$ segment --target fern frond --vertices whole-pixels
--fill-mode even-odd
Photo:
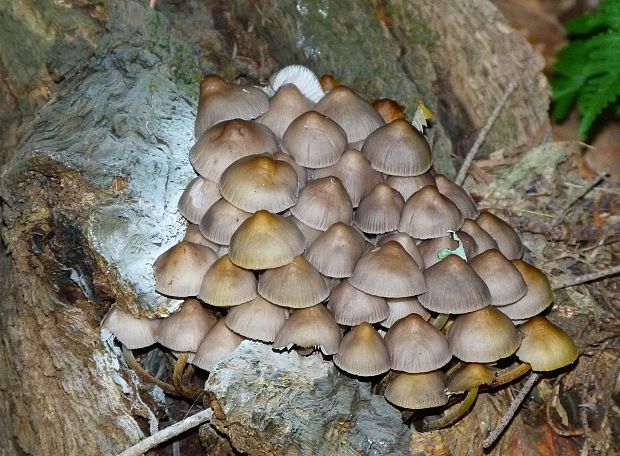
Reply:
[[[596,32],[602,29],[620,30],[620,0],[608,0],[601,3],[596,11],[589,13],[583,15],[570,21],[566,24],[566,29],[569,33],[582,35]]]
[[[587,84],[579,94],[577,105],[581,115],[581,121],[579,131],[579,136],[584,138],[596,118],[602,113],[604,109],[611,106],[620,99],[620,71],[601,74],[602,75],[589,79]]]

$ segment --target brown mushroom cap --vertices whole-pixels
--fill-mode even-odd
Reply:
[[[398,119],[381,127],[368,136],[361,151],[367,157],[373,168],[391,176],[417,176],[429,170],[432,164],[430,146],[422,134],[405,119]]]
[[[404,204],[402,196],[395,190],[383,183],[378,183],[368,195],[361,200],[354,217],[354,224],[361,230],[366,233],[373,234],[381,234],[396,230],[399,224],[401,210]]]
[[[424,265],[424,261],[421,253],[415,239],[406,233],[399,232],[389,233],[382,237],[376,242],[378,247],[386,243],[391,241],[395,241],[399,243],[405,250],[414,260],[418,265],[421,269]]]
[[[287,309],[277,306],[259,296],[249,302],[237,306],[230,309],[225,319],[226,325],[235,332],[247,338],[267,342],[273,342],[277,334],[288,318],[289,313]]]
[[[242,269],[231,262],[228,255],[222,255],[209,269],[204,278],[198,298],[211,305],[218,307],[229,307],[239,305],[250,301],[258,296],[257,289],[257,281],[253,272],[246,269]]]
[[[456,394],[461,393],[482,385],[488,385],[492,383],[495,378],[493,371],[490,368],[483,364],[476,363],[466,364],[466,365],[449,378],[447,385],[447,391],[452,394]]]
[[[188,223],[185,234],[183,240],[189,242],[202,245],[210,248],[217,253],[217,249],[218,249],[222,246],[209,240],[204,237],[200,231],[198,224]]]
[[[389,308],[389,314],[387,318],[381,322],[381,326],[389,329],[399,320],[413,313],[420,315],[427,322],[431,315],[426,309],[424,309],[416,297],[407,298],[387,299],[386,301]]]
[[[161,320],[157,319],[137,318],[130,314],[122,311],[115,306],[106,314],[101,324],[102,328],[106,328],[127,348],[131,350],[147,347],[156,343],[156,334]]]
[[[423,258],[423,267],[428,268],[441,261],[440,253],[446,250],[451,250],[453,251],[458,248],[459,243],[450,236],[435,237],[437,238],[423,240],[418,246],[420,252]],[[466,258],[469,259],[476,256],[477,246],[474,240],[467,234],[460,231],[456,233],[462,243]]]
[[[518,259],[512,260],[512,264],[518,269],[527,287],[527,292],[522,298],[510,304],[502,306],[500,310],[510,318],[516,320],[529,318],[540,313],[552,303],[553,299],[553,295],[549,281],[546,275],[539,269],[532,265]]]
[[[312,228],[324,231],[328,229],[333,223],[340,222],[350,224],[353,217],[353,210],[351,201],[346,191],[341,182],[338,178],[330,176],[325,178],[317,179],[309,183],[301,190],[297,204],[290,209],[291,214],[299,220]]]
[[[399,373],[390,383],[386,389],[384,394],[386,399],[393,404],[402,408],[415,410],[436,407],[444,405],[448,402],[448,397],[445,392],[446,387],[445,378],[445,374],[440,370],[423,373]]]
[[[283,84],[269,100],[269,110],[256,120],[268,127],[280,138],[282,138],[287,128],[293,120],[314,107],[314,103],[304,96],[294,84]]]
[[[400,193],[406,201],[415,193],[425,187],[428,186],[436,187],[434,177],[428,172],[415,176],[387,176],[386,183]]]
[[[307,172],[305,168],[294,161],[293,157],[283,152],[278,152],[273,154],[273,158],[277,160],[282,160],[289,164],[293,168],[297,175],[297,179],[298,183],[297,187],[299,191],[305,186],[308,178]]]
[[[550,371],[564,367],[570,364],[576,360],[578,356],[577,348],[571,338],[561,329],[542,316],[535,316],[519,327],[520,330],[523,335],[523,339],[519,348],[516,353],[517,357],[522,361],[530,364],[533,371]]]
[[[225,323],[225,319],[222,318],[214,325],[200,343],[195,355],[191,361],[192,364],[206,371],[211,371],[218,363],[232,352],[243,342],[244,338],[238,334],[230,330]]]
[[[448,343],[444,334],[417,314],[413,313],[394,323],[385,336],[384,341],[390,354],[391,364],[391,369],[412,373],[428,372],[440,368],[449,362],[452,356]]]
[[[221,198],[212,205],[203,216],[199,224],[200,231],[203,236],[209,240],[220,245],[229,245],[232,236],[242,223],[250,217],[251,213],[242,210],[226,201],[225,199]]]
[[[511,355],[516,351],[520,343],[520,337],[512,321],[493,306],[488,306],[482,309],[458,316],[454,321],[447,333],[448,341],[452,353],[462,361],[469,362],[490,363]]]
[[[196,176],[188,185],[181,196],[178,203],[178,210],[187,220],[194,224],[198,224],[206,212],[215,202],[221,198],[217,184],[206,179],[201,176]]]
[[[295,310],[281,328],[276,337],[273,343],[273,348],[277,350],[282,349],[289,349],[295,345],[299,347],[307,348],[316,347],[320,349],[324,355],[332,355],[336,353],[342,337],[342,331],[334,319],[333,315],[321,303],[314,306],[302,309]]]
[[[311,245],[324,231],[315,229],[307,225],[292,215],[287,215],[286,219],[292,222],[299,230],[302,234],[304,239],[306,248],[310,247]]]
[[[500,218],[486,211],[482,211],[476,220],[480,227],[484,229],[497,242],[499,250],[510,260],[519,259],[523,256],[524,251],[524,247],[518,235],[512,227],[506,222]]]
[[[166,318],[161,320],[156,337],[158,342],[169,349],[181,352],[195,352],[203,339],[216,322],[217,318],[214,313],[205,308],[198,300],[189,298],[185,300],[178,312]]]
[[[340,344],[338,351],[333,358],[334,364],[344,371],[357,376],[366,377],[375,376],[387,372],[390,367],[389,353],[381,337],[375,329],[368,323],[362,323],[349,331],[343,338]]]
[[[496,241],[491,237],[491,235],[481,228],[475,220],[465,219],[463,226],[461,229],[461,231],[466,233],[473,238],[476,243],[477,247],[476,255],[480,254],[489,249],[498,249],[498,245]]]
[[[341,222],[337,222],[319,235],[306,252],[305,255],[309,262],[322,274],[329,277],[342,278],[351,276],[355,265],[358,260],[366,250],[366,241],[362,235],[354,228]]]
[[[383,99],[378,99],[373,102],[372,105],[374,107],[384,120],[386,124],[391,122],[397,119],[406,119],[405,110],[407,109],[394,100],[386,98],[381,98]]]
[[[522,298],[527,293],[528,288],[520,272],[499,250],[493,249],[489,249],[473,258],[469,263],[476,273],[481,277],[488,287],[491,294],[491,304],[495,306],[503,306],[514,302]]]
[[[354,326],[364,322],[376,323],[385,319],[389,313],[389,309],[384,298],[367,294],[353,287],[346,279],[331,290],[327,307],[334,315],[336,322],[341,325],[350,326]]]
[[[412,195],[406,202],[403,208],[400,222],[399,231],[408,233],[413,237],[417,239],[426,239],[444,236],[450,231],[458,231],[463,224],[464,220],[463,216],[455,204],[440,193],[435,187],[427,186]]]
[[[442,174],[437,174],[435,177],[436,184],[439,192],[451,200],[459,209],[465,218],[474,219],[478,217],[480,213],[475,203],[469,194],[461,187],[453,182]]]

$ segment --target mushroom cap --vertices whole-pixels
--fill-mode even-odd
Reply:
[[[459,209],[465,218],[474,219],[478,217],[480,213],[475,203],[469,194],[460,186],[456,184],[442,174],[437,174],[435,177],[436,184],[439,192],[451,200]]]
[[[332,119],[340,125],[346,133],[349,142],[352,143],[365,139],[370,134],[385,123],[383,119],[375,109],[352,90],[348,87],[343,85],[338,85],[331,90],[319,101],[315,107],[316,110]]]
[[[380,323],[382,327],[389,329],[399,320],[413,313],[420,315],[427,322],[431,315],[419,302],[418,298],[414,297],[409,298],[405,298],[387,299],[386,301],[389,308],[389,314],[387,318]]]
[[[178,210],[188,221],[194,224],[198,224],[206,212],[215,202],[221,198],[217,184],[200,176],[196,176],[188,185],[180,197],[178,204]]]
[[[258,295],[255,299],[230,309],[225,319],[226,325],[233,331],[247,338],[267,342],[273,342],[277,334],[288,318],[289,312],[287,309],[277,306]]]
[[[390,354],[391,364],[391,369],[412,373],[427,372],[438,369],[447,364],[452,357],[445,335],[432,325],[424,320],[420,315],[413,313],[399,320],[387,331],[384,340]]]
[[[284,161],[275,159],[265,155],[256,155],[238,159],[226,169],[221,176],[219,184],[220,193],[228,202],[242,210],[252,213],[262,209],[275,213],[284,211],[296,203],[298,192],[298,176],[293,167]]]
[[[526,294],[521,298],[510,304],[502,306],[498,309],[510,318],[514,320],[525,319],[532,317],[540,313],[550,305],[553,301],[553,293],[548,279],[544,272],[534,266],[516,258],[512,263],[520,273],[526,285],[527,289]]]
[[[441,261],[440,253],[447,249],[454,251],[460,244],[449,235],[423,240],[418,246],[419,250],[423,258],[423,267],[428,268]],[[462,243],[466,258],[470,259],[475,256],[477,248],[474,240],[467,234],[460,231],[456,233]]]
[[[238,119],[232,119],[217,124],[210,128],[202,135],[198,139],[190,151],[190,162],[197,172],[204,177],[214,182],[218,182],[222,173],[234,162],[239,159],[247,156],[265,153],[274,153],[278,151],[277,140],[273,132],[263,125],[255,122]]]
[[[305,244],[304,237],[297,227],[289,220],[281,216],[264,211],[258,211],[240,225],[232,237],[230,243],[229,257],[233,263],[242,268],[258,270],[278,267],[290,263],[295,257],[303,252]]]
[[[524,247],[518,235],[512,227],[507,222],[487,211],[482,211],[476,220],[480,227],[490,234],[493,239],[497,242],[499,250],[510,260],[519,259],[523,256],[524,251]]]
[[[303,256],[299,255],[289,264],[264,271],[258,281],[258,293],[264,298],[277,305],[296,309],[313,306],[325,300],[329,294],[329,288],[319,273]]]
[[[200,221],[199,228],[202,235],[209,240],[220,245],[229,245],[232,236],[242,223],[250,217],[251,213],[242,210],[228,202],[223,197],[214,203],[206,212]]]
[[[421,253],[415,239],[406,233],[398,232],[389,233],[382,237],[376,242],[378,247],[388,242],[393,241],[398,242],[405,250],[414,260],[418,265],[421,269],[424,265],[424,261]]]
[[[295,310],[281,328],[278,332],[273,343],[273,348],[277,350],[282,349],[289,349],[294,345],[305,348],[316,347],[320,349],[324,355],[332,355],[336,353],[342,337],[342,331],[334,319],[333,315],[321,303],[311,307]]]
[[[250,301],[258,296],[257,289],[257,281],[253,272],[246,269],[242,269],[231,262],[228,255],[223,255],[210,267],[205,276],[198,297],[203,301],[211,305],[218,307],[227,307],[236,306]]]
[[[337,323],[341,325],[350,326],[354,326],[364,322],[372,323],[376,323],[387,318],[389,311],[385,298],[370,295],[359,290],[353,287],[346,279],[331,290],[327,307],[332,312]]]
[[[397,119],[388,124],[381,127],[368,136],[361,151],[367,157],[373,168],[390,176],[417,176],[429,170],[432,164],[430,146],[422,134],[405,119]]]
[[[292,215],[287,215],[286,219],[292,222],[299,230],[302,234],[304,239],[305,247],[308,248],[320,235],[324,233],[324,231],[313,228],[307,225]]]
[[[415,410],[436,407],[444,405],[448,402],[448,397],[445,392],[446,387],[445,378],[445,374],[440,370],[423,373],[407,373],[401,372],[393,379],[387,387],[384,394],[386,399],[393,404],[402,408]]]
[[[422,273],[417,264],[398,242],[390,241],[368,252],[359,259],[349,280],[354,287],[369,294],[392,298],[398,298],[414,296],[426,292],[427,286]]]
[[[440,237],[446,235],[448,231],[457,231],[463,226],[464,218],[457,206],[444,196],[434,187],[430,186],[426,186],[414,194],[408,199],[403,207],[400,223],[399,231],[408,233],[413,237],[417,239],[426,239]]]
[[[492,370],[487,365],[476,363],[471,363],[466,365],[449,378],[447,385],[447,391],[452,394],[456,394],[461,393],[482,385],[489,385],[494,381],[495,376]]]
[[[382,98],[374,101],[372,105],[377,111],[381,116],[386,124],[387,124],[397,119],[407,119],[405,114],[406,108],[394,100],[386,98]]]
[[[295,85],[289,83],[281,86],[269,100],[269,110],[256,120],[267,127],[275,133],[277,137],[282,138],[287,128],[293,120],[314,107],[314,103],[304,96]]]
[[[512,321],[493,306],[488,306],[482,309],[458,316],[454,321],[447,333],[448,343],[453,354],[461,360],[467,362],[490,363],[511,355],[516,351],[520,343],[520,337]]]
[[[338,353],[334,355],[333,360],[334,364],[344,371],[356,376],[365,377],[375,376],[387,372],[390,367],[390,360],[388,351],[383,340],[377,331],[368,323],[364,322],[350,330],[343,338],[338,349]]]
[[[436,187],[434,177],[428,172],[415,176],[387,176],[386,183],[401,194],[406,201],[415,193],[427,186]]]
[[[164,295],[184,298],[190,296],[195,296],[199,293],[203,278],[211,265],[217,260],[217,256],[213,250],[205,246],[185,241],[181,241],[161,254],[155,261],[153,265],[155,279],[156,283],[155,290]]]
[[[161,320],[157,319],[138,318],[128,313],[121,310],[114,306],[110,310],[104,318],[101,324],[102,328],[106,328],[127,348],[131,350],[147,347],[156,343],[156,334]]]
[[[270,77],[269,88],[272,93],[277,91],[286,84],[293,84],[306,97],[313,102],[316,102],[324,96],[319,80],[312,70],[302,65],[295,64],[286,66],[282,68]]]
[[[185,234],[183,240],[189,242],[205,246],[210,248],[217,253],[217,249],[218,249],[222,246],[209,240],[204,237],[201,232],[198,224],[188,223]]]
[[[308,178],[307,172],[305,168],[294,161],[293,157],[283,152],[278,152],[272,155],[274,159],[284,161],[289,164],[293,168],[297,175],[297,179],[298,183],[297,187],[299,191],[305,186]]]
[[[465,219],[461,232],[465,232],[466,233],[473,238],[477,246],[477,250],[476,255],[480,254],[489,249],[498,249],[498,245],[496,241],[492,238],[490,234],[480,227],[480,226],[475,220],[469,219]]]
[[[337,222],[319,235],[310,246],[305,255],[309,262],[322,274],[329,277],[341,278],[350,277],[358,260],[367,249],[364,237],[354,228],[341,222]]]
[[[491,301],[490,293],[485,283],[465,261],[456,255],[450,255],[424,271],[424,275],[428,286],[428,291],[417,298],[425,308],[435,312],[451,314],[462,314],[481,309],[489,305]]]
[[[491,304],[495,306],[503,306],[514,302],[522,298],[527,293],[528,288],[520,272],[499,250],[493,249],[489,249],[478,255],[470,261],[470,265],[486,284],[489,289],[491,296]]]
[[[309,183],[301,190],[297,204],[290,209],[291,214],[299,220],[312,228],[324,231],[328,229],[331,225],[337,222],[351,223],[353,216],[353,210],[351,201],[345,189],[340,180],[336,177],[332,176],[318,179]]]
[[[332,89],[337,86],[341,83],[336,79],[334,75],[326,73],[326,74],[321,75],[319,79],[321,87],[325,94],[332,90]]]
[[[542,316],[535,316],[519,327],[520,330],[523,335],[523,339],[519,348],[516,353],[517,357],[522,361],[530,364],[533,371],[550,371],[564,367],[570,364],[576,360],[579,354],[577,349],[571,338],[561,329]]]
[[[361,200],[354,217],[354,224],[361,230],[366,233],[373,234],[381,234],[393,231],[397,229],[399,224],[401,210],[404,204],[404,200],[398,192],[387,185],[383,183],[378,183],[368,195]]]
[[[347,147],[347,138],[343,129],[335,122],[329,118],[315,111],[308,111],[293,120],[283,135],[282,142],[287,151],[299,165],[312,168],[323,168],[337,163]]]
[[[215,124],[222,121],[238,118],[247,120],[255,118],[266,112],[269,106],[268,97],[259,89],[251,86],[239,85],[228,82],[216,75],[207,75],[201,80],[197,115],[195,123],[195,137],[199,137],[202,133]]]
[[[203,339],[218,320],[214,313],[207,309],[197,299],[189,298],[184,301],[180,310],[176,313],[166,318],[161,320],[156,336],[158,342],[169,349],[181,352],[195,352]]]
[[[243,342],[244,338],[231,330],[226,326],[224,317],[213,326],[203,339],[198,347],[195,355],[191,361],[192,364],[206,371],[211,371],[218,363],[232,352]]]

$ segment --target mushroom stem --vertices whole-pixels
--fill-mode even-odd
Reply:
[[[176,388],[172,385],[157,378],[153,376],[141,366],[135,358],[132,351],[123,346],[123,353],[126,361],[129,367],[134,370],[139,377],[146,382],[153,384],[160,387],[165,393],[171,395],[176,396],[180,395]]]
[[[444,411],[442,416],[425,424],[425,430],[429,431],[443,428],[449,426],[463,416],[471,407],[477,396],[479,387],[475,387],[470,389],[464,399]]]
[[[496,372],[494,381],[491,386],[494,387],[503,385],[513,381],[521,377],[529,371],[532,367],[527,363],[523,363],[513,368],[509,368]]]
[[[188,398],[195,400],[200,396],[202,392],[193,389],[184,383],[185,376],[183,374],[187,365],[188,353],[184,352],[179,354],[177,361],[174,368],[173,375],[173,383],[179,393]]]
[[[490,432],[489,436],[484,440],[483,445],[484,448],[488,448],[493,445],[498,438],[500,436],[516,413],[519,407],[529,392],[540,377],[540,374],[532,371],[528,379],[521,389],[519,393],[503,416],[494,430]]]
[[[302,356],[308,356],[312,354],[314,352],[315,348],[313,347],[298,347],[297,350],[298,354]]]
[[[440,330],[444,327],[448,320],[450,316],[449,314],[444,313],[440,313],[434,320],[432,323],[433,326],[439,330]]]

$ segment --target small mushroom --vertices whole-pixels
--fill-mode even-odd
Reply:
[[[418,246],[419,250],[423,258],[423,267],[429,268],[442,260],[445,256],[445,251],[456,251],[461,244],[466,258],[469,259],[475,256],[477,250],[477,246],[474,240],[470,236],[458,230],[457,235],[459,240],[453,239],[452,235],[438,237],[431,239],[424,239]]]
[[[322,274],[328,277],[341,278],[350,277],[358,260],[366,250],[366,241],[362,235],[354,228],[341,222],[337,222],[328,228],[327,231],[321,233],[311,244],[305,255],[309,262]]]
[[[301,190],[297,204],[290,209],[291,214],[299,220],[312,228],[324,231],[328,229],[331,225],[337,222],[341,222],[349,224],[352,222],[353,214],[352,204],[347,192],[338,178],[330,176],[325,178],[317,179],[309,183]]]
[[[297,179],[298,183],[297,187],[299,191],[305,186],[308,178],[307,172],[305,168],[294,161],[293,157],[283,152],[278,152],[272,155],[274,159],[284,161],[290,165],[295,171],[297,175]]]
[[[448,402],[448,397],[445,392],[446,387],[445,374],[440,370],[430,371],[432,372],[420,373],[411,373],[399,372],[388,385],[384,394],[386,399],[393,404],[406,409],[415,410],[436,407],[444,405]]]
[[[510,304],[497,308],[513,320],[526,319],[535,316],[551,305],[553,301],[553,293],[547,276],[538,268],[521,260],[516,259],[511,262],[519,272],[526,285],[526,292],[524,296]]]
[[[499,250],[510,260],[522,258],[524,251],[524,247],[518,235],[510,225],[500,218],[487,211],[482,211],[476,220],[480,227],[490,234],[493,239],[497,242]]]
[[[439,192],[435,187],[427,186],[412,195],[406,202],[403,208],[400,222],[399,231],[408,233],[413,237],[417,239],[426,239],[439,237],[447,235],[448,231],[457,231],[463,226],[464,218],[457,206]]]
[[[427,310],[423,308],[416,297],[411,297],[409,298],[394,298],[386,300],[389,310],[389,314],[387,318],[380,323],[382,327],[389,329],[399,320],[411,314],[418,314],[426,321],[428,321],[431,315]]]
[[[399,224],[401,211],[404,204],[404,200],[398,192],[387,185],[383,183],[378,183],[370,193],[361,200],[355,214],[353,222],[361,231],[371,234],[381,234],[393,231],[397,229]]]
[[[240,225],[251,216],[251,213],[242,210],[222,198],[212,205],[203,216],[199,224],[200,231],[203,236],[209,240],[220,245],[228,245],[233,235]]]
[[[498,249],[498,245],[496,241],[492,238],[490,234],[480,227],[476,221],[471,219],[465,219],[463,226],[461,229],[461,231],[466,233],[473,238],[477,246],[477,252],[474,254],[476,255],[480,254],[489,249]]]
[[[287,128],[293,120],[314,107],[314,103],[304,96],[299,89],[292,83],[281,85],[276,92],[269,100],[269,110],[257,119],[258,122],[268,127],[275,133],[277,137],[282,138]]]
[[[198,224],[206,212],[215,202],[221,198],[217,184],[200,176],[196,176],[188,185],[181,196],[178,203],[178,210],[188,221],[194,224]]]
[[[394,100],[386,98],[382,98],[374,101],[372,105],[377,111],[381,116],[386,124],[387,124],[397,119],[406,119],[405,110],[407,109]]]
[[[364,322],[375,323],[382,321],[388,316],[389,310],[385,298],[380,297],[367,294],[355,288],[346,279],[331,290],[327,307],[334,315],[336,322],[341,325],[350,326],[355,326]]]
[[[415,176],[387,176],[386,183],[400,193],[406,201],[415,193],[427,186],[436,187],[434,177],[428,172]]]
[[[460,186],[456,184],[442,174],[437,174],[435,177],[435,181],[439,192],[451,200],[459,209],[465,218],[470,219],[474,219],[478,217],[480,213],[475,203],[469,194]]]
[[[214,313],[205,308],[198,300],[190,298],[185,300],[178,312],[164,319],[162,319],[157,332],[157,341],[165,347],[178,352],[195,352],[203,339],[216,322],[217,318]]]
[[[217,253],[217,250],[222,246],[209,240],[204,237],[201,232],[198,224],[188,223],[185,234],[183,240],[189,242],[205,246],[210,248]]]
[[[311,246],[318,237],[324,233],[324,231],[313,228],[307,225],[292,215],[287,215],[286,219],[292,222],[299,230],[302,234],[304,239],[305,247],[307,248]]]
[[[124,346],[130,350],[144,348],[156,343],[156,334],[161,320],[157,319],[138,318],[128,313],[121,310],[114,306],[110,310],[103,319],[101,326],[111,332],[121,343]]]
[[[236,306],[250,301],[258,296],[257,289],[257,281],[253,272],[239,267],[231,262],[228,255],[223,255],[210,267],[205,276],[198,297],[207,304],[218,307],[227,307]]]
[[[222,318],[215,324],[203,339],[190,362],[194,365],[206,371],[210,371],[223,359],[231,353],[243,342],[244,338],[238,334],[230,330],[225,323],[225,319]]]
[[[491,304],[495,306],[504,306],[520,299],[527,293],[528,288],[520,272],[499,250],[493,249],[489,249],[473,258],[469,264],[474,270],[483,280],[489,289],[491,296]]]
[[[247,338],[267,342],[273,342],[277,334],[287,320],[289,313],[287,309],[277,306],[259,296],[249,302],[237,306],[230,309],[225,319],[226,325],[235,332]]]
[[[344,371],[356,376],[365,377],[370,377],[382,374],[388,371],[390,367],[390,360],[388,351],[381,337],[375,329],[368,323],[364,322],[350,330],[343,338],[337,352],[333,357],[334,364]]]
[[[377,248],[384,244],[391,241],[395,241],[399,243],[405,250],[414,260],[418,265],[421,269],[424,265],[424,261],[421,253],[415,239],[406,233],[399,232],[389,233],[382,237],[377,241]]]

